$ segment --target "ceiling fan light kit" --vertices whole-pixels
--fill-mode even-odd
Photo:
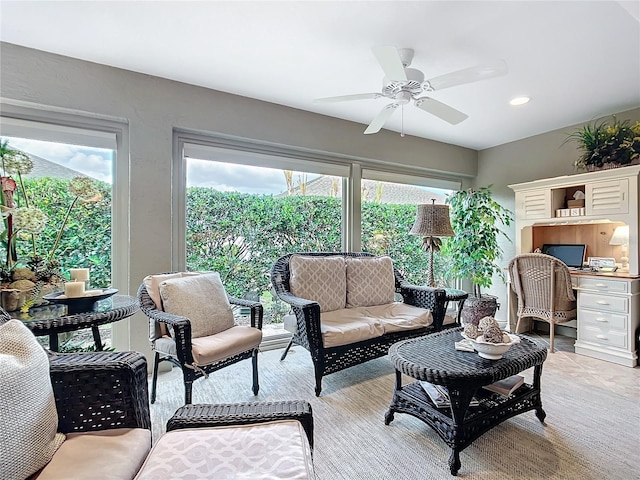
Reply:
[[[363,134],[373,134],[379,131],[397,108],[408,104],[413,100],[416,107],[441,119],[455,126],[469,117],[465,114],[429,96],[419,96],[427,93],[459,85],[478,81],[507,74],[507,66],[504,60],[468,68],[446,74],[426,80],[422,71],[409,67],[413,59],[414,51],[409,48],[398,48],[391,46],[379,46],[372,49],[374,55],[378,61],[384,73],[382,89],[381,93],[368,93],[316,99],[315,103],[330,103],[355,100],[385,98],[393,101],[381,109],[365,130]],[[400,135],[404,137],[404,124]]]

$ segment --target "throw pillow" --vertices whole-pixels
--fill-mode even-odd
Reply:
[[[154,301],[155,305],[158,310],[163,310],[162,300],[160,294],[159,285],[162,281],[174,278],[180,278],[186,276],[192,276],[199,275],[204,272],[178,272],[174,273],[160,274],[146,276],[143,280],[143,282],[151,299]],[[165,324],[152,321],[149,323],[150,329],[150,340],[153,341],[163,336],[169,334]]]
[[[167,279],[159,284],[160,293],[165,312],[186,317],[190,320],[193,338],[209,336],[231,328],[234,324],[234,316],[218,272],[201,275]]]
[[[391,257],[384,256],[382,257],[346,257],[347,308],[374,306],[388,304],[394,302],[395,294],[395,279]]]
[[[298,297],[318,302],[321,312],[332,311],[345,308],[346,292],[346,275],[344,258],[340,256],[317,257],[309,256],[293,255],[290,259],[290,289],[292,294]]]
[[[0,458],[0,478],[7,479],[26,478],[43,468],[51,459],[65,438],[63,434],[57,432],[58,418],[49,371],[49,361],[47,355],[30,330],[20,321],[14,319],[0,325],[0,414],[0,442],[2,454]]]

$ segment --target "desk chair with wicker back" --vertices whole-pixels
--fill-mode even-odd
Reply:
[[[512,259],[508,267],[512,288],[518,299],[516,332],[519,331],[521,320],[527,316],[545,321],[550,324],[550,351],[554,353],[554,327],[556,323],[563,323],[575,319],[577,314],[575,297],[573,292],[570,274],[568,268],[564,263],[552,256],[544,254],[533,253],[519,255]]]

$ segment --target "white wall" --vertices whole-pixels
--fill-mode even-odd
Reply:
[[[583,125],[579,124],[480,151],[478,159],[478,174],[474,181],[474,186],[478,187],[493,184],[492,190],[495,200],[515,213],[515,193],[507,185],[534,180],[578,173],[573,165],[579,154],[574,142],[565,142],[567,135]],[[501,307],[496,317],[507,320],[506,285],[500,278],[495,277],[492,287],[485,292],[498,296]],[[515,244],[502,240],[501,245],[504,251],[502,263],[505,268],[515,253]],[[619,120],[640,121],[640,108],[619,113],[613,112]],[[515,242],[515,227],[513,224],[506,232],[511,241]]]
[[[172,270],[171,259],[172,254],[171,221],[172,133],[174,128],[188,129],[200,132],[213,132],[360,158],[383,164],[412,166],[471,179],[477,172],[477,151],[384,131],[372,136],[362,135],[363,125],[198,87],[4,43],[0,43],[0,95],[3,99],[33,103],[47,108],[60,107],[75,111],[108,116],[128,122],[129,145],[130,183],[130,250],[121,254],[129,255],[130,273],[128,286],[119,285],[121,292],[134,295],[143,277],[147,274]],[[139,313],[130,323],[131,341],[129,345],[117,344],[118,349],[128,348],[148,352],[146,319]]]

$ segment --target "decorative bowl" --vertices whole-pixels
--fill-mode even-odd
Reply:
[[[467,336],[461,331],[462,336],[471,342],[472,345],[477,352],[479,356],[486,359],[495,360],[501,359],[506,352],[513,345],[520,342],[520,338],[516,335],[506,333],[510,340],[510,342],[492,343],[485,340],[482,335],[474,339]]]
[[[85,296],[68,298],[63,292],[57,292],[41,297],[51,303],[67,305],[67,314],[73,314],[92,311],[96,302],[110,297],[119,291],[116,289],[98,289],[94,290],[90,290]]]

